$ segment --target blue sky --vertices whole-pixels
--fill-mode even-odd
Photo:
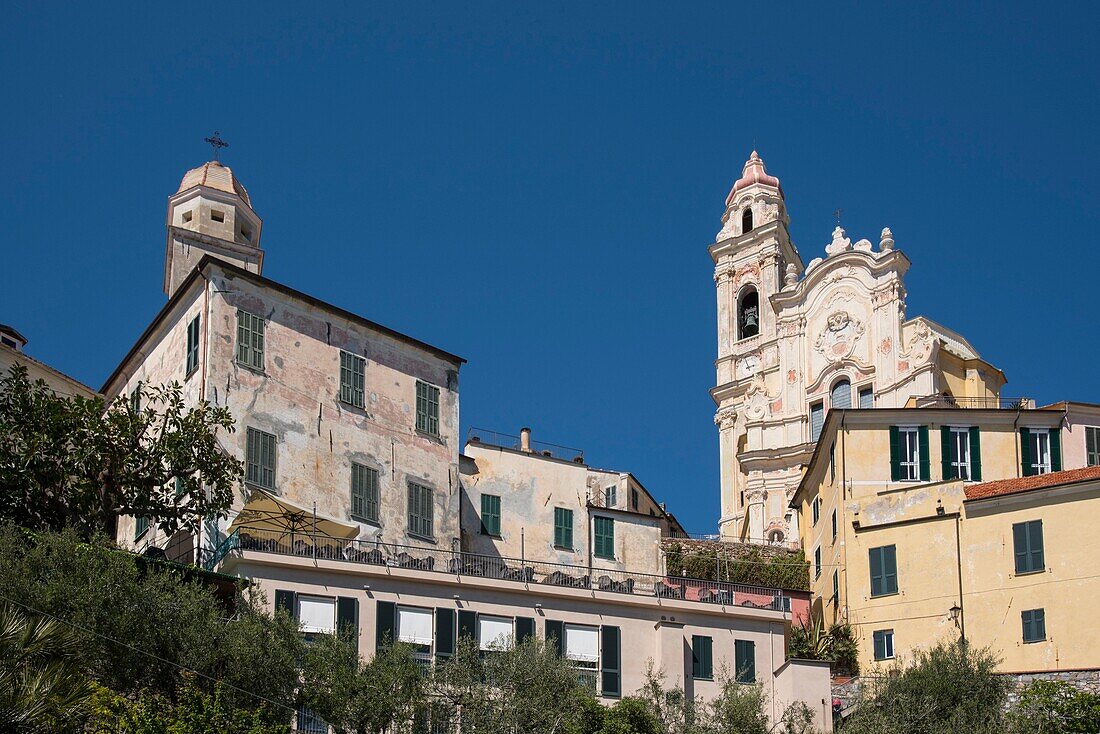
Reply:
[[[202,138],[218,128],[231,145],[224,157],[247,186],[264,223],[265,275],[467,357],[462,384],[462,424],[512,432],[531,424],[538,439],[581,447],[593,465],[632,471],[695,532],[711,532],[718,517],[718,459],[711,398],[716,346],[712,267],[706,251],[718,229],[724,198],[754,144],[785,186],[795,242],[806,261],[823,253],[839,206],[853,241],[889,227],[914,264],[907,279],[909,309],[960,331],[1010,378],[1004,394],[1100,401],[1094,382],[1100,345],[1095,337],[1100,109],[1095,7],[1022,4],[877,8],[770,4],[357,3],[86,6],[34,3],[8,8],[0,28],[0,67],[7,105],[0,122],[1,318],[31,338],[28,352],[98,387],[161,305],[165,204],[184,171],[209,157]]]

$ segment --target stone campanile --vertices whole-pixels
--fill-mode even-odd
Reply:
[[[215,160],[188,171],[183,178],[177,192],[169,198],[167,212],[167,243],[164,279],[164,291],[170,298],[202,257],[209,254],[256,273],[262,273],[263,251],[260,245],[262,221],[252,208],[249,194],[227,165]]]

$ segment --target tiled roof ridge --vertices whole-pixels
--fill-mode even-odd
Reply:
[[[971,485],[965,488],[966,500],[974,500],[1006,495],[1086,481],[1100,479],[1100,465],[1066,470],[1037,475],[992,481]]]

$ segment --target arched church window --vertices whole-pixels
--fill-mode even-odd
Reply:
[[[784,541],[784,535],[782,531],[777,529],[771,530],[768,535],[768,542],[775,545],[782,544]]]
[[[742,235],[751,232],[753,228],[753,214],[751,208],[747,208],[743,211],[742,218]]]
[[[760,324],[759,299],[757,291],[753,288],[749,288],[741,297],[738,308],[738,334],[740,340],[759,335]]]
[[[833,387],[830,394],[830,409],[847,409],[851,408],[851,383],[846,379],[841,379],[836,382]]]

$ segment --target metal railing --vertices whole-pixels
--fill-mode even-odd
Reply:
[[[521,441],[520,437],[479,428],[469,428],[467,435],[467,442],[473,444],[480,444],[505,448],[517,451],[521,450]],[[583,450],[531,439],[530,444],[531,453],[558,459],[583,463],[584,459],[584,454]]]
[[[935,394],[915,398],[915,405],[919,408],[956,408],[979,409],[1007,409],[1012,410],[1035,409],[1036,404],[1034,399],[1025,397],[959,397],[946,394]]]
[[[239,541],[232,552],[247,553],[254,552],[350,562],[383,567],[402,568],[461,576],[489,578],[509,582],[555,586],[783,611],[790,608],[781,589],[674,576],[512,558],[427,547],[417,547],[373,541],[340,539],[327,536],[242,527],[238,529]]]

